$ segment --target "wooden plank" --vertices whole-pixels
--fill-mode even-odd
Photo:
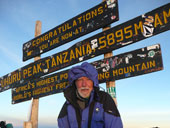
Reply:
[[[38,98],[36,99],[33,98],[32,100],[31,109],[30,118],[28,122],[24,122],[24,128],[38,128],[38,117],[39,103],[39,99]],[[41,21],[36,21],[35,30],[35,37],[39,36],[41,34],[41,30],[42,26],[41,28],[42,24]],[[36,56],[35,58],[34,56],[34,61],[37,61],[41,59],[41,57],[40,56]]]
[[[114,101],[117,106],[116,92],[116,86],[115,81],[107,81],[106,84],[106,88],[108,93],[110,94]],[[106,53],[104,54],[104,58],[108,58],[113,56],[112,50],[111,52]],[[111,28],[111,25],[105,27],[104,26],[103,31],[105,31]],[[105,1],[107,0],[102,0]]]

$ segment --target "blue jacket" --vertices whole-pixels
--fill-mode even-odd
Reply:
[[[101,91],[99,91],[98,78],[98,74],[96,70],[93,66],[86,62],[81,65],[82,66],[77,66],[73,68],[69,71],[69,78],[70,86],[64,91],[64,95],[66,99],[66,101],[61,110],[58,119],[58,124],[59,128],[123,128],[122,122],[117,108],[113,100],[109,94],[105,92]],[[89,78],[93,81],[94,85],[94,89],[91,94],[88,104],[85,109],[81,110],[77,102],[76,90],[76,86],[74,85],[74,81],[83,76],[85,76]]]

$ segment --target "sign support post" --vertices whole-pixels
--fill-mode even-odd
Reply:
[[[38,115],[39,101],[39,97],[38,99],[34,99],[33,97],[31,109],[30,118],[28,122],[24,122],[24,128],[38,128]],[[35,32],[35,37],[39,36],[41,33],[41,25],[42,25],[41,21],[36,21]],[[37,61],[41,59],[41,57],[40,56],[36,56],[34,59],[34,61]]]
[[[108,92],[110,94],[114,101],[117,106],[116,92],[116,88],[115,81],[108,81],[110,82],[106,82],[107,93]],[[111,51],[110,53],[108,53],[104,54],[104,58],[112,57],[113,55]]]
[[[111,82],[106,82],[106,88],[108,93],[110,94],[114,101],[117,106],[116,94],[116,90],[115,81],[109,81]],[[113,53],[111,52],[107,53],[105,53],[104,56],[104,58],[112,57],[113,55]],[[105,27],[104,26],[103,31],[105,31],[111,28],[111,26],[109,25]],[[107,0],[102,0],[105,1]]]

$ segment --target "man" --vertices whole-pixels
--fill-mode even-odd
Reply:
[[[99,91],[98,78],[98,74],[95,68],[90,64],[86,62],[82,64],[82,65],[71,68],[68,74],[68,77],[70,85],[64,90],[64,95],[66,99],[66,101],[61,110],[58,118],[58,122],[59,128],[123,128],[122,122],[117,108],[113,100],[109,94],[105,92],[101,91]]]

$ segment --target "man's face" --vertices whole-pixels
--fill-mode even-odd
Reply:
[[[91,92],[93,89],[93,81],[90,79],[86,77],[80,77],[80,78],[75,81],[75,82],[79,95],[84,98],[88,98],[90,96]]]

